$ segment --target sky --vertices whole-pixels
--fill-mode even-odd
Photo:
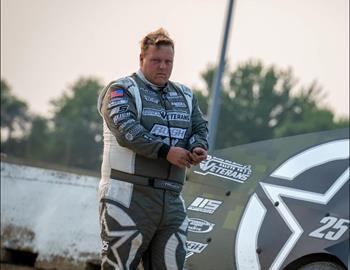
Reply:
[[[212,63],[217,63],[219,58],[226,15],[228,0],[127,0],[1,0],[1,78],[6,80],[14,94],[29,104],[30,111],[48,117],[52,112],[50,101],[59,97],[81,77],[93,76],[105,84],[113,79],[130,74],[138,69],[139,43],[144,35],[163,26],[175,41],[175,61],[171,80],[182,82],[190,87],[203,88],[204,84],[200,74]],[[251,59],[259,59],[267,66],[272,64],[282,69],[292,68],[300,86],[309,86],[315,79],[322,88],[325,97],[320,105],[330,108],[337,117],[349,117],[349,0],[236,0],[231,25],[227,55],[230,67],[234,69],[238,64]]]

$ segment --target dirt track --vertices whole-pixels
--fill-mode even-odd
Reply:
[[[1,263],[0,265],[0,269],[3,270],[35,270],[35,268],[26,266],[17,265],[11,264]]]

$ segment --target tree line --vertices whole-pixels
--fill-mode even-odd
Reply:
[[[349,118],[335,119],[333,111],[319,105],[322,100],[322,88],[315,82],[307,86],[298,86],[297,81],[291,69],[283,70],[275,66],[264,66],[262,62],[251,60],[240,64],[233,70],[226,69],[223,79],[220,114],[216,139],[216,148],[223,148],[263,140],[317,131],[349,127]],[[1,78],[1,153],[9,156],[34,161],[43,161],[69,167],[98,171],[102,160],[102,120],[97,111],[96,103],[99,92],[104,86],[99,79],[91,77],[84,77],[78,79],[62,96],[50,103],[53,109],[53,117],[48,117],[33,115],[29,110],[28,105],[13,94],[10,85],[5,80]],[[210,91],[215,71],[215,66],[209,66],[201,75],[205,83],[205,89],[193,89],[197,97],[202,111],[207,115]]]

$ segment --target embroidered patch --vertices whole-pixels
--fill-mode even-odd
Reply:
[[[144,108],[142,112],[142,115],[147,116],[151,116],[158,117],[164,120],[168,119],[170,121],[182,121],[189,122],[190,120],[190,116],[187,112],[175,111],[169,111],[167,112],[163,110],[159,110],[150,108]]]
[[[144,134],[143,137],[145,139],[148,141],[153,141],[153,138],[146,134]]]
[[[129,105],[122,105],[117,107],[116,107],[112,109],[109,115],[111,117],[116,114],[123,113],[127,112],[127,111],[129,107]]]
[[[155,124],[152,128],[150,132],[151,134],[160,136],[165,137],[169,137],[169,129],[168,127],[163,125]],[[170,134],[172,138],[181,139],[183,139],[185,136],[187,129],[180,128],[170,127]]]
[[[139,134],[143,131],[143,127],[141,125],[137,125],[133,127],[129,130],[128,131],[125,135],[125,138],[130,141],[131,141]]]
[[[147,96],[145,94],[144,98],[146,101],[151,102],[157,104],[159,104],[160,100],[159,99],[155,97]]]
[[[125,134],[125,138],[129,141],[132,141],[134,138],[134,136],[130,133],[129,132]]]
[[[177,97],[178,96],[177,92],[168,92],[168,95],[166,96],[173,97]]]
[[[128,103],[128,100],[125,98],[121,99],[113,99],[109,102],[108,107],[108,109],[115,107],[119,105],[122,105]]]
[[[171,102],[172,106],[182,108],[186,108],[187,107],[186,103],[182,102]]]
[[[118,128],[119,132],[122,132],[124,129],[125,128],[129,125],[132,125],[135,121],[134,119],[131,119],[127,120],[127,121],[120,124],[118,121],[116,125],[116,122],[115,124]]]
[[[140,91],[141,92],[143,92],[145,94],[156,97],[158,96],[156,92],[153,90],[149,90],[145,88],[142,88],[141,86]]]
[[[130,112],[126,112],[126,113],[117,114],[113,117],[113,121],[115,125],[118,125],[120,121],[125,119],[126,118],[130,116]]]
[[[189,122],[190,120],[190,115],[188,113],[180,112],[171,112],[169,113],[168,114],[168,120],[181,121]]]
[[[196,140],[195,137],[196,136],[192,136],[189,141],[190,144],[194,144]]]

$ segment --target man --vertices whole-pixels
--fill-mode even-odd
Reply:
[[[180,194],[184,180],[186,167],[197,164],[206,159],[208,146],[207,139],[207,124],[190,89],[181,84],[169,81],[173,66],[174,54],[174,42],[162,28],[145,36],[141,42],[140,69],[132,75],[111,82],[100,94],[98,106],[104,121],[104,149],[99,192],[102,247],[102,269],[136,269],[141,259],[145,269],[160,270],[173,270],[183,269],[186,252],[187,218],[184,202]]]

